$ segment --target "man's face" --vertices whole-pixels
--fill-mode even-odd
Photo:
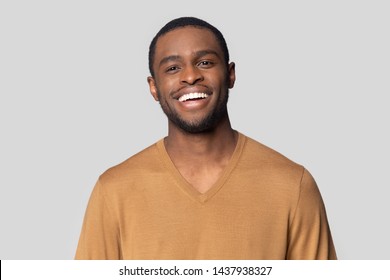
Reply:
[[[160,37],[157,41],[153,66],[155,77],[149,77],[148,81],[152,95],[159,102],[171,125],[178,127],[188,133],[198,133],[212,130],[223,118],[227,117],[227,110],[228,90],[233,87],[235,79],[234,63],[227,64],[224,60],[223,52],[214,34],[206,28],[184,27],[171,31]]]

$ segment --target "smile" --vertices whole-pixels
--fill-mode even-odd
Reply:
[[[179,101],[181,102],[185,102],[189,100],[193,100],[204,99],[208,97],[209,95],[205,93],[201,93],[195,92],[196,93],[191,93],[185,94],[178,98]]]

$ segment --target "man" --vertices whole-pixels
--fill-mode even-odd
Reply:
[[[307,170],[276,152],[232,129],[227,110],[228,95],[235,82],[235,64],[229,61],[229,54],[223,35],[214,27],[198,18],[185,18],[172,20],[160,30],[151,43],[149,51],[149,65],[151,76],[147,79],[153,98],[159,102],[168,119],[168,136],[101,175],[93,191],[88,205],[76,254],[76,259],[335,259],[336,255],[331,236],[322,199],[314,180]]]

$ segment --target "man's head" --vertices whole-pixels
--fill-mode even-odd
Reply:
[[[148,77],[150,90],[155,100],[159,101],[164,112],[168,117],[170,129],[178,129],[187,133],[199,133],[211,131],[224,121],[228,121],[227,104],[229,88],[233,87],[235,80],[235,63],[229,63],[229,56],[225,41],[222,35],[216,28],[201,20],[194,18],[180,18],[170,22],[160,30],[151,43],[149,55],[149,62],[152,76]]]
[[[165,34],[175,29],[182,27],[190,26],[200,28],[204,28],[210,30],[214,35],[221,47],[226,64],[229,62],[229,53],[227,45],[225,40],[221,32],[216,28],[207,22],[203,20],[193,17],[180,17],[169,22],[163,27],[160,30],[155,36],[151,42],[149,49],[149,69],[150,73],[154,78],[154,71],[153,66],[155,55],[156,44],[159,38]]]

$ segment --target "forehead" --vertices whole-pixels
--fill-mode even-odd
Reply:
[[[221,57],[223,57],[221,48],[219,44],[215,35],[209,30],[205,28],[194,27],[192,26],[185,27],[180,27],[173,30],[161,36],[158,40],[156,44],[155,54],[156,62],[163,57],[171,55],[176,55],[183,56],[190,55],[202,50],[212,50],[220,54]]]

